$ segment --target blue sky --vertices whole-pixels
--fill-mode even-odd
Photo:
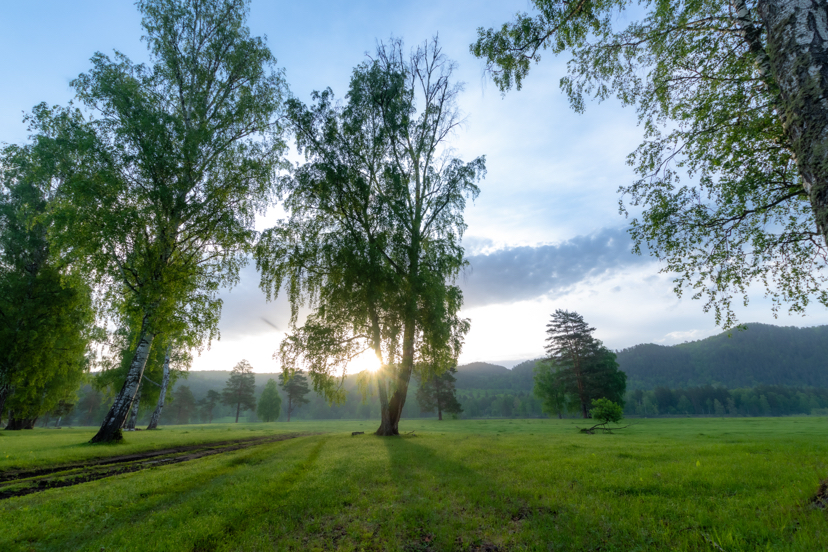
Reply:
[[[502,97],[468,49],[479,26],[497,26],[530,6],[526,0],[463,2],[416,1],[280,2],[253,0],[249,24],[253,33],[266,36],[295,96],[308,101],[311,91],[329,87],[342,98],[352,70],[379,41],[394,35],[413,45],[438,33],[446,55],[458,62],[457,79],[466,83],[459,104],[468,119],[453,144],[458,156],[467,160],[486,154],[488,171],[479,199],[467,208],[467,248],[472,268],[459,280],[467,298],[464,314],[473,321],[461,361],[487,360],[508,364],[542,355],[545,325],[556,307],[578,311],[597,329],[596,335],[614,350],[647,341],[670,344],[717,334],[712,313],[703,313],[701,302],[675,298],[670,275],[659,274],[659,265],[650,258],[631,255],[623,217],[618,214],[618,187],[634,179],[625,158],[642,139],[635,112],[613,101],[589,104],[584,115],[574,113],[557,87],[567,59],[547,56],[532,69],[523,90]],[[130,0],[86,1],[32,0],[0,3],[0,76],[0,142],[24,142],[28,134],[21,116],[37,103],[65,104],[73,98],[70,80],[90,67],[88,60],[95,51],[110,53],[116,48],[137,61],[147,61],[138,12]],[[195,360],[194,369],[229,369],[244,356],[259,372],[277,369],[271,356],[281,338],[262,318],[286,330],[288,314],[285,302],[265,303],[254,268],[247,268],[238,287],[223,294],[225,303],[221,324],[222,338]],[[782,315],[775,321],[760,288],[747,307],[737,310],[740,320],[802,326],[828,323],[828,312],[813,306],[805,317]],[[275,210],[258,222],[263,229],[279,215]]]

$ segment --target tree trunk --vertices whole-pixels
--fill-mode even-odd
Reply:
[[[145,315],[142,325],[140,337],[124,383],[119,393],[116,397],[97,434],[91,439],[90,443],[111,442],[123,439],[121,429],[137,391],[147,362],[154,335],[147,330],[147,319]]]
[[[165,405],[165,398],[168,385],[170,378],[170,358],[171,346],[167,347],[163,369],[163,373],[159,396],[157,405],[151,417],[147,430],[152,430],[157,429],[161,414]]]
[[[443,420],[442,415],[442,410],[440,401],[439,396],[439,388],[438,391],[437,403],[438,417],[438,421],[442,421]]]
[[[0,425],[2,425],[2,415],[4,410],[4,406],[7,398],[11,395],[12,391],[12,386],[7,384],[2,384],[4,385],[0,385]]]
[[[55,427],[57,429],[61,428],[60,423],[62,419],[62,416],[59,416],[56,422]]]
[[[291,413],[292,409],[292,398],[290,394],[288,394],[288,399],[287,416],[287,422],[290,422]]]
[[[757,10],[767,34],[766,52],[773,78],[778,87],[779,99],[777,111],[796,158],[797,166],[814,214],[818,231],[828,244],[828,4],[823,0],[759,0]]]
[[[396,371],[396,385],[388,403],[387,418],[383,415],[380,427],[375,434],[382,436],[388,436],[399,435],[399,423],[405,403],[411,374],[414,366],[414,352],[416,323],[412,313],[405,322],[403,332],[403,352],[400,366]]]
[[[237,410],[235,418],[235,423],[239,423],[238,422],[240,411],[240,401],[237,405]]]
[[[38,417],[32,418],[17,418],[13,417],[13,413],[10,413],[9,422],[5,429],[10,430],[14,430],[33,429]]]
[[[139,389],[136,395],[131,409],[131,413],[125,428],[130,431],[134,431],[137,420],[141,396],[141,387],[139,384]]]

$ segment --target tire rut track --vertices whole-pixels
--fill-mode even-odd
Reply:
[[[18,496],[23,496],[53,488],[58,488],[72,486],[109,477],[156,467],[170,465],[214,455],[243,449],[265,444],[287,440],[312,434],[308,433],[297,433],[237,440],[197,444],[98,459],[87,462],[68,464],[46,468],[38,468],[0,473],[0,500]]]

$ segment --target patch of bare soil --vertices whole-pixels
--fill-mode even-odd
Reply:
[[[828,509],[828,479],[827,479],[821,483],[816,494],[812,498],[810,502],[814,507],[822,509]]]
[[[108,477],[155,467],[174,464],[218,454],[252,447],[258,445],[290,439],[308,434],[287,434],[281,435],[189,445],[126,455],[103,458],[86,462],[26,470],[0,472],[0,500],[16,496],[21,496],[53,488],[71,486]]]

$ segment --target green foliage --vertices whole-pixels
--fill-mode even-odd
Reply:
[[[6,146],[0,153],[0,411],[6,409],[14,412],[14,418],[33,419],[52,410],[62,403],[73,403],[75,392],[88,368],[90,343],[97,335],[91,303],[91,287],[74,264],[58,256],[48,242],[47,235],[52,225],[49,211],[56,201],[56,190],[50,176],[48,159],[43,160],[32,147]]]
[[[737,322],[730,304],[736,296],[747,302],[751,285],[763,285],[775,312],[784,302],[792,312],[802,312],[812,300],[828,305],[824,271],[825,243],[816,228],[814,212],[799,174],[792,143],[783,128],[779,89],[767,69],[766,31],[756,16],[757,1],[728,3],[718,0],[646,1],[640,4],[626,0],[593,0],[575,3],[558,0],[532,0],[535,15],[521,14],[499,29],[479,30],[472,52],[483,59],[501,91],[520,86],[531,65],[548,48],[553,54],[572,53],[561,85],[575,110],[583,111],[586,96],[603,100],[614,95],[625,105],[635,105],[645,131],[644,141],[629,158],[640,179],[620,189],[624,197],[621,210],[642,213],[632,220],[631,231],[638,252],[646,250],[663,262],[663,271],[675,274],[676,294],[690,289],[694,298],[705,300],[704,310],[714,309],[716,321],[728,328]]]
[[[416,398],[422,412],[433,412],[436,408],[438,415],[438,419],[442,421],[442,413],[446,412],[456,416],[463,412],[461,405],[457,398],[455,386],[455,375],[457,370],[454,366],[438,374],[429,374],[421,375],[419,380],[420,384],[416,394]]]
[[[609,350],[591,335],[596,330],[588,326],[579,314],[558,309],[552,316],[552,320],[547,326],[548,339],[546,349],[549,356],[548,360],[555,369],[554,381],[550,383],[551,374],[541,375],[540,382],[543,387],[537,392],[544,393],[544,389],[550,389],[557,393],[565,393],[568,397],[571,409],[580,409],[583,418],[588,417],[588,406],[594,398],[606,398],[622,404],[626,385],[626,374],[618,369],[615,353]]]
[[[256,406],[255,393],[255,378],[252,371],[252,367],[247,360],[242,360],[233,368],[222,392],[222,403],[229,406],[234,406],[236,410],[236,422],[238,422],[238,417],[241,410],[255,410]]]
[[[436,41],[416,47],[408,57],[400,40],[378,45],[376,55],[354,69],[344,106],[335,102],[332,90],[313,93],[314,106],[308,107],[297,100],[288,102],[288,114],[300,149],[308,161],[279,183],[289,219],[264,232],[256,251],[256,262],[262,273],[262,286],[271,299],[284,288],[291,302],[293,331],[280,348],[281,363],[293,372],[306,365],[315,389],[336,403],[343,398],[336,380],[355,356],[372,349],[384,366],[375,376],[381,401],[393,418],[398,418],[416,362],[443,366],[455,363],[469,322],[458,317],[463,294],[451,283],[465,264],[460,240],[465,229],[463,211],[467,198],[478,195],[477,182],[485,172],[483,157],[467,163],[450,156],[444,141],[460,123],[455,101],[461,88],[450,80],[454,65],[444,57]],[[299,306],[307,302],[316,308],[301,327],[296,326]]]
[[[660,385],[651,391],[636,390],[629,394],[624,412],[641,416],[675,415],[722,416],[782,416],[815,414],[828,406],[828,388],[789,387],[778,385],[762,385],[751,388],[740,388],[730,389],[706,385],[675,389]]]
[[[545,362],[539,362],[535,364],[534,393],[543,402],[543,411],[550,415],[557,415],[560,419],[567,408],[567,391],[563,384],[560,372],[560,368],[553,368],[551,363]]]
[[[276,380],[269,379],[266,384],[259,399],[256,412],[259,419],[265,422],[271,422],[277,420],[281,412],[281,407],[282,401],[277,388]]]
[[[592,399],[592,407],[590,410],[590,414],[593,419],[605,425],[611,423],[619,423],[623,418],[623,411],[622,406],[606,398]]]
[[[264,39],[252,37],[245,24],[249,7],[245,0],[138,1],[150,59],[148,64],[135,64],[121,53],[93,55],[91,69],[71,82],[83,110],[37,105],[28,119],[34,135],[32,146],[60,185],[50,237],[60,250],[82,266],[100,290],[100,306],[119,327],[139,327],[133,348],[124,350],[129,373],[113,404],[112,414],[96,439],[104,440],[121,420],[138,385],[149,348],[157,335],[186,349],[199,348],[216,336],[221,304],[217,294],[220,287],[234,284],[255,238],[254,218],[271,199],[274,171],[281,166],[284,148],[278,116],[286,86]]]

